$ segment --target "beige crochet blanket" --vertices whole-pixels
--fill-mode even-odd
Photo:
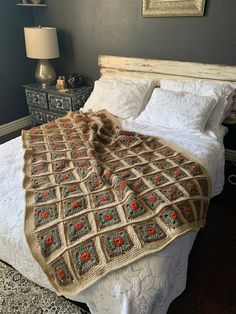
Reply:
[[[25,150],[24,184],[26,194],[25,234],[33,255],[58,293],[73,295],[77,294],[107,274],[153,252],[159,251],[176,238],[190,230],[197,230],[204,224],[210,193],[210,186],[205,169],[191,156],[174,145],[162,139],[120,130],[116,120],[105,111],[94,113],[70,112],[63,118],[23,132],[22,137]]]

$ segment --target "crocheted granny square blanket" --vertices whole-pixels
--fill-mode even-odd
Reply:
[[[33,255],[47,275],[52,285],[59,294],[73,295],[77,294],[107,274],[153,252],[159,251],[176,238],[190,230],[197,230],[204,225],[210,194],[210,184],[206,170],[195,158],[178,147],[159,138],[121,130],[115,118],[105,111],[85,113],[79,112],[69,112],[65,117],[21,133],[25,150],[24,185],[26,193],[25,234]]]

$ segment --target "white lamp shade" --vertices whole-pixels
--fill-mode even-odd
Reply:
[[[59,49],[58,44],[57,33],[56,28],[46,27],[25,27],[24,30],[26,50],[26,53],[28,58],[39,59],[51,59],[59,57]]]

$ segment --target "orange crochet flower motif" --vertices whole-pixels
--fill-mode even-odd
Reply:
[[[104,219],[107,221],[110,221],[113,217],[114,216],[110,213],[108,213],[104,215]]]
[[[130,206],[133,212],[134,211],[135,211],[139,209],[139,205],[136,201],[132,201],[130,204]]]
[[[50,214],[50,211],[46,210],[48,211],[44,211],[41,213],[41,217],[44,219],[48,218]]]
[[[106,195],[102,195],[101,197],[100,195],[100,200],[103,201],[107,201],[108,200],[108,196]]]
[[[105,177],[108,178],[111,176],[111,172],[110,171],[106,171],[108,172],[105,172]]]
[[[160,176],[157,176],[155,179],[156,182],[160,182],[161,178]]]
[[[177,216],[176,213],[172,212],[171,214],[170,212],[170,217],[175,220],[176,220]]]
[[[121,190],[124,190],[126,186],[125,182],[123,181],[122,181],[119,186]]]
[[[73,201],[75,202],[71,203],[71,207],[74,209],[78,208],[80,203],[79,201]]]
[[[148,198],[149,201],[154,203],[155,202],[157,201],[157,197],[156,196],[152,196]]]
[[[175,189],[172,187],[168,189],[168,191],[171,195],[175,195],[177,193]]]
[[[48,236],[45,238],[45,242],[46,246],[49,246],[53,244],[53,240],[54,240],[52,236]]]
[[[157,231],[152,227],[148,227],[147,229],[146,227],[146,232],[150,235],[155,235]]]
[[[74,230],[77,231],[81,230],[83,227],[83,223],[81,222],[79,223],[74,224]]]
[[[194,183],[193,182],[189,182],[188,185],[189,190],[192,191],[195,187]]]
[[[57,269],[59,270],[57,271],[60,278],[63,279],[64,279],[66,274],[64,269],[63,268],[59,268],[61,269]]]
[[[174,172],[174,176],[178,177],[180,175],[180,171],[178,170],[177,170]]]
[[[83,252],[80,256],[80,259],[82,263],[85,263],[89,261],[91,257],[90,256],[90,252],[88,251]]]
[[[133,185],[133,189],[136,190],[140,189],[141,185],[140,183],[136,183]]]
[[[100,183],[100,180],[99,179],[95,179],[93,182],[93,186],[96,187],[98,187]]]
[[[119,247],[123,245],[124,243],[124,239],[122,237],[118,236],[113,239],[113,244],[117,247]]]

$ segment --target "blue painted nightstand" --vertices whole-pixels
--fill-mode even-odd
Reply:
[[[51,121],[65,115],[69,111],[74,111],[78,110],[83,107],[84,104],[90,95],[93,87],[86,86],[67,91],[63,93],[57,90],[55,86],[51,86],[46,88],[42,88],[39,84],[28,84],[23,86],[25,90],[27,102],[33,125],[37,125]]]

